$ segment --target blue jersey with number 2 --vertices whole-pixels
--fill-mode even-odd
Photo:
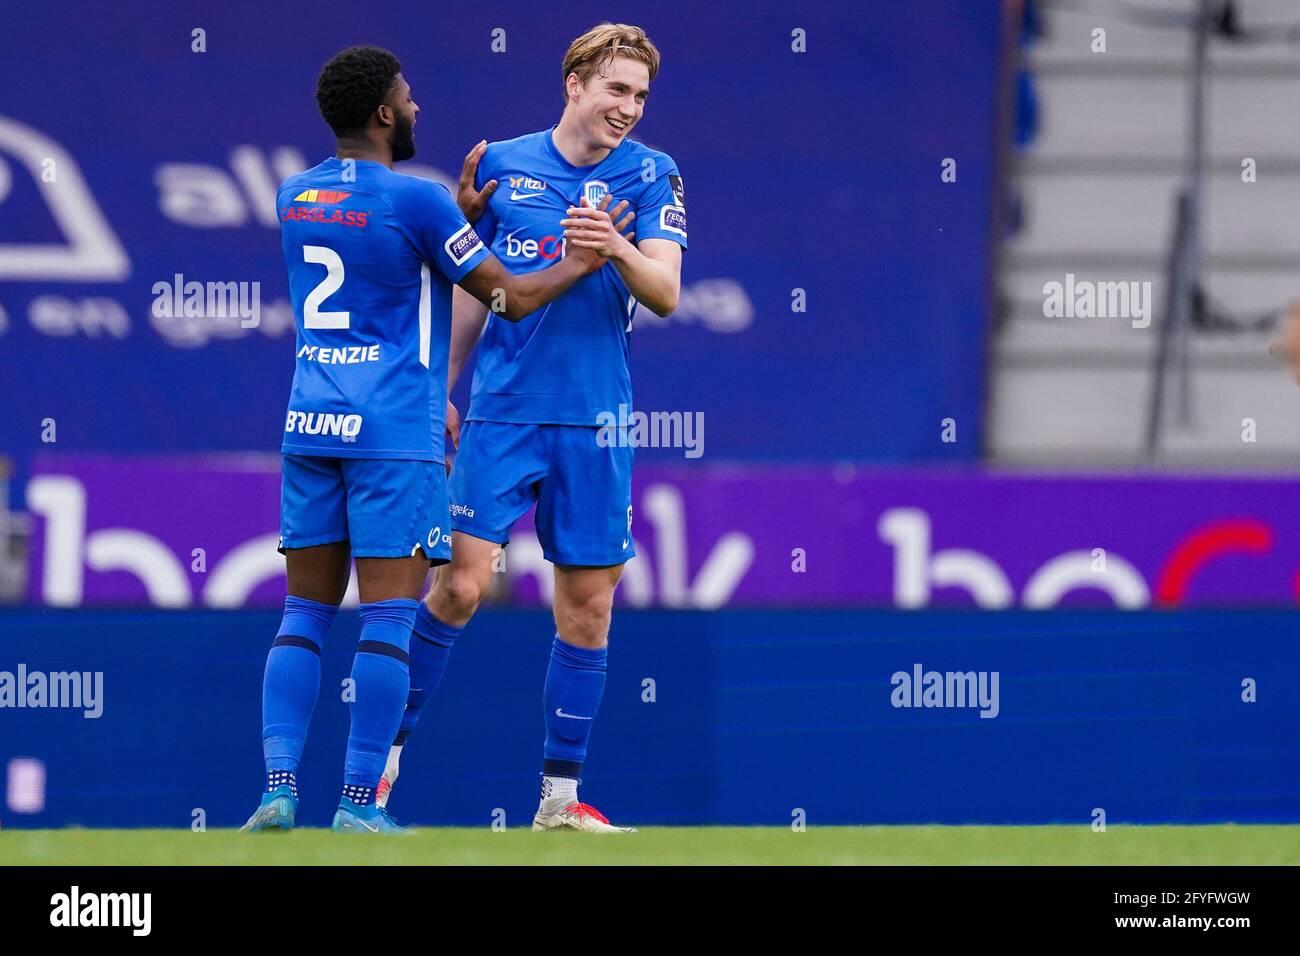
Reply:
[[[338,457],[438,460],[442,459],[452,287],[490,255],[442,185],[395,172],[377,162],[330,159],[283,182],[276,196],[283,248],[297,330],[296,361],[282,450],[286,454]]]

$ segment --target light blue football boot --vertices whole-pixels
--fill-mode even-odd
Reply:
[[[272,830],[289,830],[294,828],[298,801],[289,786],[282,784],[271,791],[263,794],[260,806],[241,828],[241,832],[256,832]]]
[[[396,823],[385,809],[374,804],[362,806],[342,797],[331,826],[332,831],[389,834],[408,834],[411,830]]]

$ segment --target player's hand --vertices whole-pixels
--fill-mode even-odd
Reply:
[[[483,213],[491,196],[498,186],[498,181],[494,179],[485,183],[482,190],[476,190],[474,186],[478,165],[487,148],[487,140],[482,140],[471,149],[464,160],[456,196],[457,205],[470,223],[477,221]]]
[[[1279,324],[1275,336],[1269,343],[1268,348],[1269,354],[1287,366],[1292,375],[1300,384],[1300,300],[1295,300]]]
[[[453,451],[458,449],[461,426],[461,418],[457,409],[449,400],[446,407],[445,425],[447,446]],[[448,454],[445,458],[445,465],[448,476],[452,469],[452,456]]]
[[[635,212],[624,213],[630,203],[625,199],[611,209],[612,195],[606,194],[598,207],[593,207],[584,196],[581,207],[569,207],[568,216],[559,223],[564,229],[566,255],[571,249],[574,254],[594,258],[594,268],[598,268],[610,259],[620,257],[633,247],[635,233],[630,231]]]

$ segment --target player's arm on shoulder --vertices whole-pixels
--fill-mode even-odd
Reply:
[[[476,224],[486,210],[491,196],[498,186],[498,181],[492,177],[483,184],[482,190],[477,187],[479,165],[488,149],[487,140],[482,140],[471,149],[464,159],[455,197],[458,206],[469,222]]]

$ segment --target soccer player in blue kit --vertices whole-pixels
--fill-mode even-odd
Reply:
[[[565,108],[557,126],[504,142],[481,143],[469,153],[458,199],[482,238],[511,271],[526,276],[577,250],[596,251],[614,266],[582,280],[552,304],[513,324],[502,322],[465,297],[457,297],[450,358],[452,383],[482,330],[470,402],[451,479],[452,562],[438,571],[434,586],[418,610],[411,650],[411,694],[380,785],[383,804],[397,777],[402,746],[443,674],[451,648],[474,612],[492,577],[494,552],[507,542],[511,526],[536,502],[536,527],[545,557],[554,564],[554,635],[543,693],[545,727],[540,804],[532,828],[627,833],[578,798],[577,790],[591,730],[605,687],[607,643],[614,592],[625,562],[632,557],[631,449],[625,442],[598,441],[598,416],[632,406],[627,344],[637,301],[663,317],[675,309],[687,232],[681,176],[671,157],[627,138],[641,118],[660,54],[639,27],[605,23],[574,40],[563,61]],[[594,207],[610,195],[633,203],[636,243]]]
[[[393,832],[399,829],[374,799],[390,745],[398,729],[409,694],[408,645],[428,567],[448,561],[450,537],[443,441],[453,283],[481,302],[495,304],[505,324],[531,315],[607,262],[594,248],[577,248],[552,267],[523,275],[510,271],[485,246],[442,185],[393,172],[392,164],[413,157],[417,109],[397,58],[377,47],[353,47],[330,59],[319,76],[316,93],[320,113],[338,138],[336,155],[282,183],[277,195],[283,250],[297,325],[296,362],[283,439],[281,551],[287,556],[287,594],[281,626],[269,652],[264,675],[263,746],[269,784],[245,831],[292,828],[298,811],[296,775],[320,682],[320,651],[347,585],[351,558],[355,558],[360,595],[361,634],[352,669],[351,729],[347,744],[343,791],[332,829],[362,832]],[[595,209],[594,223],[609,217]]]

